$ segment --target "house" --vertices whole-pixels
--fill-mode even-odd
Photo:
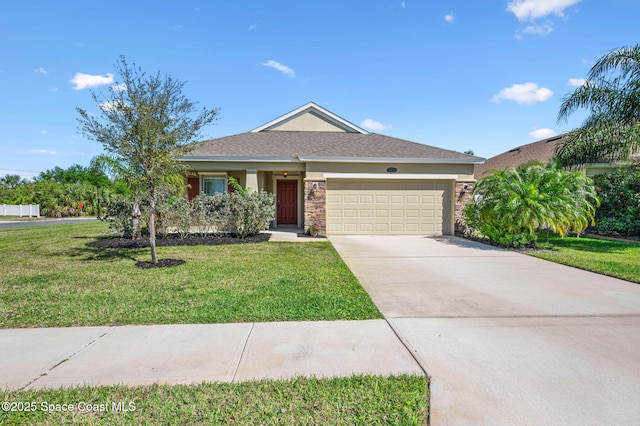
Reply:
[[[476,164],[475,169],[475,178],[480,179],[485,176],[489,175],[491,170],[502,170],[508,167],[514,168],[521,164],[531,162],[540,162],[547,165],[555,155],[556,149],[567,135],[563,134],[514,148],[508,151],[488,159],[483,164]],[[594,163],[584,165],[580,170],[590,177],[615,170],[620,165],[617,163]]]
[[[233,177],[244,187],[276,194],[277,212],[273,227],[306,227],[317,224],[325,234],[405,234],[432,235],[453,234],[455,221],[461,216],[461,208],[468,199],[473,183],[474,165],[483,162],[482,158],[369,132],[312,102],[310,102],[249,132],[195,143],[192,151],[182,159],[188,166],[189,197],[226,191],[228,177]]]

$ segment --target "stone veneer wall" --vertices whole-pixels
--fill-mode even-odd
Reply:
[[[318,225],[320,229],[319,233],[323,235],[326,234],[326,179],[304,179],[304,226],[305,232],[308,227],[314,224]],[[317,189],[312,189],[316,183]]]
[[[467,230],[463,215],[463,209],[472,199],[472,194],[475,183],[474,179],[467,181],[456,181],[455,188],[454,225],[455,234],[464,234]]]

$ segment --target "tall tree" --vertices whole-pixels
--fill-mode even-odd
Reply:
[[[0,178],[0,186],[7,189],[13,189],[20,185],[23,181],[19,175],[13,174],[8,174]]]
[[[169,76],[161,77],[159,72],[154,75],[148,75],[138,66],[128,64],[124,56],[120,56],[115,68],[120,79],[106,94],[91,92],[92,98],[101,111],[97,117],[78,107],[80,129],[84,135],[101,143],[109,154],[122,164],[121,170],[134,193],[147,198],[149,205],[148,229],[150,237],[152,263],[157,263],[155,236],[155,222],[157,191],[169,175],[184,172],[184,165],[178,160],[188,152],[188,144],[198,138],[203,127],[212,123],[217,117],[220,110],[203,108],[198,113],[195,103],[187,99],[181,92],[185,84]]]
[[[640,44],[630,47],[624,47],[612,50],[597,61],[590,71],[586,82],[564,98],[558,114],[558,122],[566,121],[570,115],[579,109],[587,109],[589,114],[581,127],[569,133],[557,150],[557,156],[560,164],[564,166],[579,166],[587,163],[598,162],[623,161],[638,153],[640,146]]]

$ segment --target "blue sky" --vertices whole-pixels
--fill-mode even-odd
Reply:
[[[636,0],[429,0],[307,1],[264,0],[174,1],[23,1],[4,2],[0,21],[0,175],[10,173],[28,177],[55,166],[85,165],[102,150],[101,145],[78,135],[76,106],[99,112],[91,100],[90,90],[103,91],[117,83],[113,65],[121,53],[149,73],[162,72],[187,83],[183,94],[202,105],[222,109],[217,123],[205,129],[207,139],[249,131],[312,100],[347,120],[383,134],[458,151],[472,150],[481,157],[491,157],[512,148],[578,127],[585,115],[577,112],[568,123],[557,125],[556,116],[562,97],[578,86],[595,60],[613,48],[638,44],[640,5]]]

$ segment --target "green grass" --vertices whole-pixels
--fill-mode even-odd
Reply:
[[[550,243],[546,245],[546,234],[541,234],[538,240],[541,247],[550,249],[553,251],[537,252],[530,253],[532,256],[590,271],[637,283],[640,283],[640,243],[632,243],[584,237],[568,237],[550,236]]]
[[[31,391],[0,391],[0,401],[17,402],[34,402],[35,411],[0,411],[0,424],[15,425],[31,424],[50,425],[72,424],[111,425],[150,424],[177,425],[209,425],[222,424],[245,425],[257,424],[268,425],[310,424],[317,425],[374,425],[378,424],[425,425],[428,412],[428,381],[423,376],[405,376],[388,377],[366,376],[327,379],[299,378],[287,381],[265,381],[237,383],[207,383],[195,385],[156,385],[140,387],[113,386]],[[74,412],[55,411],[64,405],[73,404]],[[127,408],[131,411],[115,410],[111,403]],[[88,405],[96,411],[79,411]]]
[[[171,268],[142,269],[134,267],[137,260],[150,261],[150,249],[103,249],[87,247],[86,243],[95,240],[107,228],[105,223],[73,224],[0,230],[0,328],[179,323],[210,323],[307,320],[368,319],[383,317],[329,242],[281,243],[260,243],[220,246],[158,247],[158,257],[184,259],[186,264]]]

